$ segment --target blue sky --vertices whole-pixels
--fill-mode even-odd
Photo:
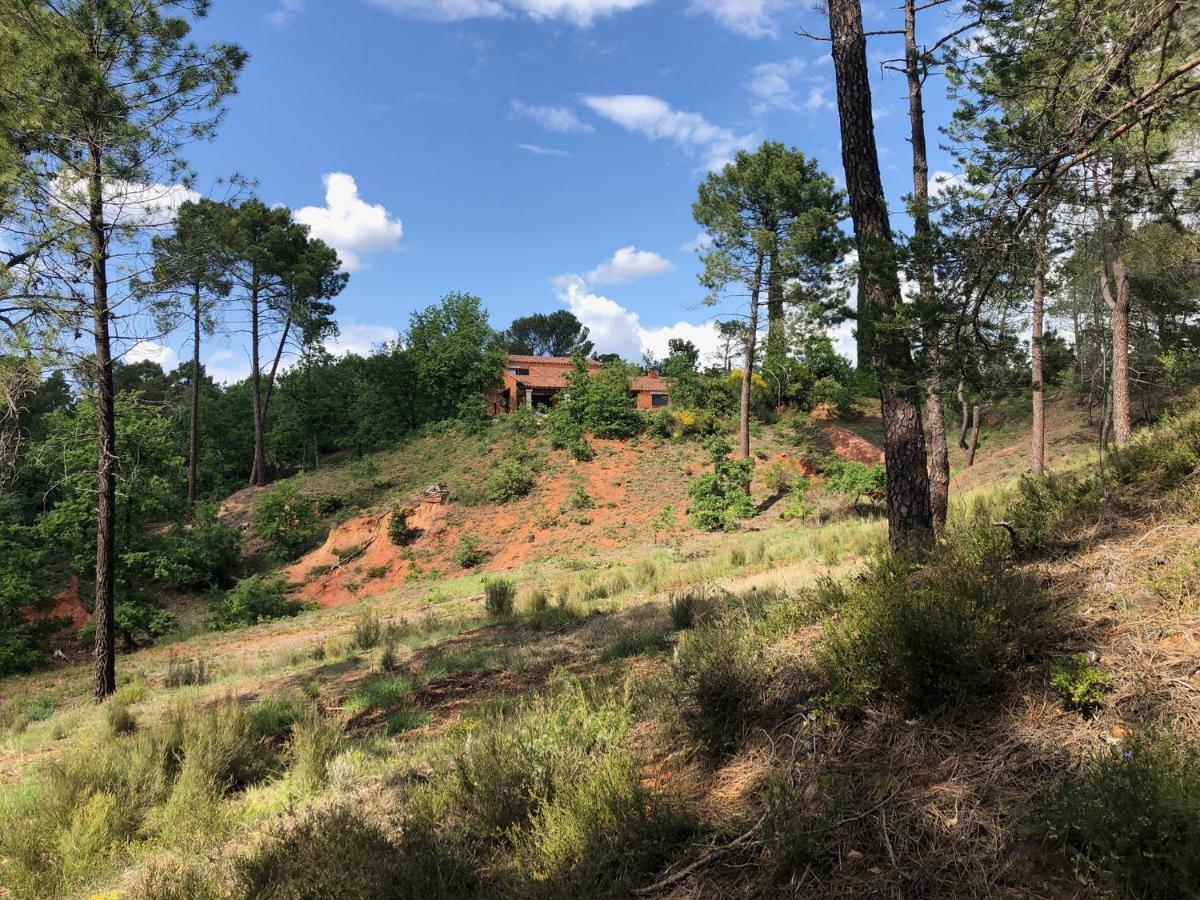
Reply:
[[[289,205],[343,256],[352,280],[337,302],[343,348],[360,351],[403,330],[411,312],[456,289],[480,295],[499,329],[521,314],[571,307],[592,329],[599,348],[636,358],[645,344],[660,352],[675,333],[705,344],[714,310],[702,307],[691,205],[707,169],[766,138],[797,146],[842,182],[829,45],[795,36],[796,28],[825,33],[821,14],[785,0],[215,0],[196,37],[235,41],[251,54],[216,141],[190,148],[200,187],[233,172],[256,179],[262,200]],[[880,75],[879,61],[898,54],[896,38],[871,39],[877,133],[889,202],[899,212],[911,182],[904,82],[899,74]],[[926,88],[933,170],[951,169],[934,129],[949,117],[943,82],[933,77]],[[235,377],[246,371],[240,338],[210,341],[209,366],[217,377]],[[899,11],[864,3],[868,28],[898,27]],[[931,13],[921,36],[932,41],[948,27]],[[168,350],[185,355],[185,343],[173,340]]]

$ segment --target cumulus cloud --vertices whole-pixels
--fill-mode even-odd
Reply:
[[[676,268],[672,262],[652,251],[639,251],[632,245],[617,249],[610,259],[600,264],[586,274],[586,281],[590,284],[623,284],[644,278],[671,272]]]
[[[326,350],[336,355],[344,355],[353,354],[366,357],[376,346],[398,340],[399,331],[391,326],[361,323],[351,320],[344,323],[339,323],[339,334],[325,343]]]
[[[610,298],[591,291],[583,276],[572,274],[556,277],[552,283],[560,299],[589,331],[599,353],[618,353],[622,358],[637,361],[647,349],[659,358],[667,355],[669,339],[676,337],[692,341],[706,359],[717,352],[720,340],[715,328],[712,324],[680,321],[672,325],[655,328],[644,327],[637,313],[626,308]]]
[[[660,98],[650,95],[627,94],[627,95],[584,96],[583,102],[598,115],[651,140],[669,140],[689,153],[700,156],[709,170],[718,170],[728,163],[739,150],[751,148],[759,142],[759,134],[737,136],[729,129],[711,124],[699,114],[676,109]]]
[[[529,119],[546,129],[563,133],[577,132],[587,134],[593,133],[594,128],[591,124],[581,121],[569,108],[557,106],[530,105],[514,98],[510,104],[513,116]]]
[[[166,372],[175,368],[179,362],[178,355],[174,349],[153,341],[143,340],[135,343],[126,350],[123,355],[123,362],[130,364],[147,361],[158,363]]]
[[[278,0],[276,8],[265,16],[266,21],[273,27],[280,29],[286,28],[305,8],[305,0]]]
[[[713,238],[706,232],[700,231],[693,239],[681,245],[680,249],[686,252],[697,253],[706,253],[713,245]]]
[[[551,21],[567,23],[582,29],[589,28],[596,20],[610,17],[646,4],[653,0],[505,0],[504,4],[497,0],[367,0],[371,5],[401,16],[425,20],[446,22],[477,18],[497,18],[520,13],[535,21]]]
[[[778,37],[780,21],[784,12],[794,5],[793,0],[692,0],[688,13],[711,16],[722,27],[752,38]]]
[[[204,362],[206,373],[217,383],[226,385],[242,381],[250,375],[250,363],[247,353],[238,354],[233,349],[216,349],[208,354]]]
[[[547,155],[551,156],[568,157],[572,155],[568,152],[563,150],[543,147],[539,145],[523,143],[517,143],[515,146],[519,148],[535,155]]]
[[[296,221],[308,225],[313,236],[323,240],[337,251],[345,270],[352,271],[361,267],[363,254],[375,251],[396,248],[403,234],[401,220],[392,217],[383,205],[367,203],[360,198],[355,179],[346,173],[330,173],[323,177],[326,190],[326,205],[322,207],[303,207],[294,213]]]

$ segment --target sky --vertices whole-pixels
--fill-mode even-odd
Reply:
[[[798,29],[825,35],[828,24],[809,5],[781,0],[213,0],[210,15],[195,27],[196,39],[236,42],[251,55],[215,140],[188,149],[200,189],[234,173],[256,180],[256,195],[269,204],[285,204],[338,252],[351,281],[336,302],[341,335],[333,350],[361,353],[402,333],[411,314],[454,290],[477,294],[499,330],[519,315],[569,308],[590,328],[598,350],[638,360],[644,348],[663,356],[670,336],[689,338],[706,351],[716,349],[711,319],[735,307],[705,308],[697,277],[703,238],[690,213],[699,181],[738,152],[770,138],[797,147],[843,184],[830,45],[796,35]],[[882,71],[881,62],[901,53],[896,37],[876,37],[869,44],[876,132],[888,202],[903,228],[903,196],[912,189],[904,77]],[[932,172],[953,170],[935,129],[950,118],[944,83],[935,76],[925,87]],[[220,381],[240,378],[249,370],[242,339],[237,334],[210,340],[205,364]],[[171,364],[190,353],[186,335],[172,335],[158,345],[142,344],[130,354]],[[867,29],[899,28],[900,11],[876,0],[865,0]],[[922,40],[930,43],[953,26],[933,11],[919,22]],[[852,347],[848,324],[833,335],[848,355]]]

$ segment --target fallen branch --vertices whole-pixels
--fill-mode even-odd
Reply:
[[[682,869],[648,887],[635,890],[634,894],[640,896],[648,896],[679,883],[690,875],[712,863],[716,859],[728,852],[748,842],[764,823],[766,817],[765,813],[753,827],[729,843],[713,849]]]

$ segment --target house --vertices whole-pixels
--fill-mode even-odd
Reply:
[[[510,355],[503,374],[503,387],[489,399],[489,414],[497,414],[510,412],[522,406],[534,409],[545,409],[553,405],[559,392],[566,387],[573,363],[570,357]],[[654,373],[634,377],[631,381],[631,393],[639,410],[669,406],[669,386],[667,380]],[[587,359],[588,372],[594,373],[603,367],[599,360]]]

